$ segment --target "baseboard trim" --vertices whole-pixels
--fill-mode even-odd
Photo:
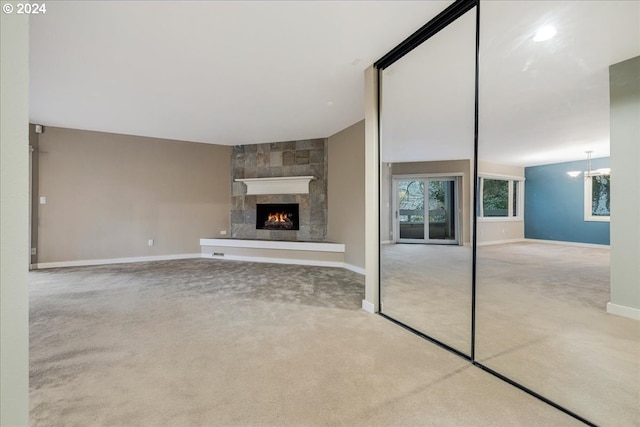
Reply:
[[[527,242],[536,243],[556,245],[567,246],[581,247],[596,248],[602,248],[606,249],[610,248],[610,245],[596,244],[562,241],[535,239],[525,238],[523,239],[513,239],[499,240],[483,242],[478,242],[477,245],[478,247],[502,244],[517,243],[523,243]]]
[[[373,314],[375,313],[375,305],[368,301],[363,299],[362,302],[362,309],[367,312]]]
[[[579,242],[559,241],[551,240],[535,239],[525,238],[523,242],[528,242],[537,243],[557,245],[566,246],[585,247],[590,248],[594,248],[609,249],[610,245],[599,244],[583,243]]]
[[[640,320],[640,309],[614,304],[608,301],[607,306],[607,312],[611,314],[617,315],[629,318],[636,320]]]
[[[36,265],[36,269],[41,269],[67,267],[72,267],[100,265],[116,264],[155,261],[200,258],[202,254],[196,253],[192,254],[178,254],[153,256],[135,257],[116,258],[110,259],[102,259],[80,260],[56,262],[38,263]]]
[[[351,264],[343,263],[343,268],[354,272],[363,275],[367,274],[366,273],[365,269],[363,268],[352,265]]]
[[[105,259],[80,260],[42,263],[32,264],[32,268],[39,269],[101,265],[128,263],[171,260],[184,259],[204,258],[223,259],[240,261],[303,265],[333,267],[343,268],[365,276],[365,269],[349,264],[343,262],[296,259],[261,257],[239,256],[235,255],[215,256],[204,254],[196,253],[194,254],[179,254],[167,255]]]
[[[477,247],[486,246],[504,244],[517,243],[521,243],[525,241],[525,239],[518,238],[516,239],[510,239],[500,240],[481,242],[477,242]]]
[[[380,244],[385,245],[389,244],[393,244],[396,243],[392,240],[384,240],[380,242]]]

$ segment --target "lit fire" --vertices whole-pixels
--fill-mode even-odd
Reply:
[[[267,222],[276,223],[284,223],[290,221],[287,213],[282,212],[280,213],[272,213],[268,214]]]
[[[264,227],[265,229],[278,230],[288,230],[293,228],[294,224],[290,218],[291,214],[284,212],[279,212],[275,213],[269,213],[265,222]]]

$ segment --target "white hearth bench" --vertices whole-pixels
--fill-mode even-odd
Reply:
[[[225,238],[201,238],[200,242],[201,248],[201,257],[206,258],[223,259],[258,262],[337,267],[341,267],[353,270],[352,266],[346,265],[344,261],[345,244],[322,242],[277,241],[269,240],[256,240]]]

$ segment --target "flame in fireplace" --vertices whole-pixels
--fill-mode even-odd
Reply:
[[[268,216],[267,221],[273,223],[284,223],[290,221],[288,218],[288,214],[284,212],[280,212],[278,213],[272,213],[268,214]]]
[[[267,219],[264,224],[264,229],[273,230],[288,230],[293,229],[294,223],[290,218],[292,214],[285,212],[275,212],[267,214]]]

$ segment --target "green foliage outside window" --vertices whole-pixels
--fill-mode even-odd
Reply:
[[[400,220],[403,222],[424,222],[424,198],[425,190],[423,181],[418,180],[414,181],[401,181],[399,185],[399,190]],[[403,213],[413,212],[410,214],[403,214]]]
[[[592,216],[610,216],[610,189],[611,181],[609,175],[598,175],[591,177],[592,181],[592,192],[591,196],[592,204]]]
[[[484,178],[483,181],[483,217],[504,217],[508,216],[509,185],[509,181]]]

